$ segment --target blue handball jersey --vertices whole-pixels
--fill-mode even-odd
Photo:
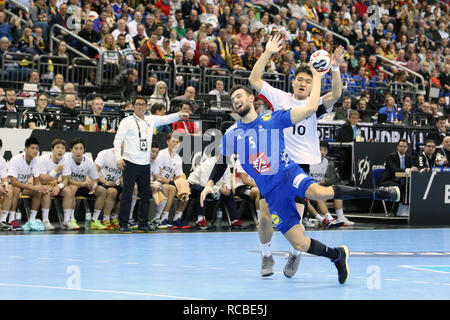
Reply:
[[[290,160],[285,150],[283,129],[293,125],[290,117],[291,110],[281,110],[264,115],[260,115],[255,120],[250,123],[243,123],[239,121],[229,128],[224,135],[222,142],[221,151],[223,155],[229,156],[235,153],[238,155],[241,165],[245,172],[253,178],[263,196],[268,193],[276,187],[283,183],[287,172],[293,167],[297,167],[294,162]]]

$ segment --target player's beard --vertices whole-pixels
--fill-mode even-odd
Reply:
[[[236,112],[238,113],[240,117],[245,117],[249,112],[251,108],[250,104],[246,104],[244,108],[239,111]]]

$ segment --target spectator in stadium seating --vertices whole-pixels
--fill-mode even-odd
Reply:
[[[239,46],[244,50],[248,47],[247,46],[251,45],[253,41],[251,36],[248,33],[248,26],[247,24],[243,24],[240,26],[239,33],[237,34]]]
[[[420,172],[429,171],[432,167],[436,166],[436,158],[437,154],[442,152],[440,150],[436,150],[436,145],[435,141],[430,139],[431,140],[426,140],[424,146],[424,151],[420,153],[416,160],[415,166],[419,169]]]
[[[364,66],[360,66],[356,75],[353,76],[353,77],[355,84],[354,93],[357,94],[361,92],[361,90],[366,90],[368,84],[370,80],[367,70]]]
[[[180,50],[183,50],[184,46],[186,43],[190,46],[186,48],[193,50],[191,51],[195,52],[197,47],[196,42],[193,38],[193,30],[189,28],[187,28],[186,31],[186,36],[180,40],[180,46],[182,49]],[[187,51],[186,49],[185,52]]]
[[[173,123],[172,126],[172,130],[175,132],[185,133],[196,134],[200,134],[201,132],[199,128],[197,126],[194,121],[190,120],[180,120],[178,121]],[[179,111],[180,112],[188,113],[190,115],[193,113],[192,108],[193,110],[191,103],[186,101],[187,102],[183,102]]]
[[[230,71],[241,70],[246,70],[246,69],[243,65],[243,63],[241,57],[239,56],[239,52],[240,48],[238,44],[233,44],[231,54],[227,55],[225,59],[227,66]]]
[[[244,68],[247,70],[251,71],[253,67],[257,60],[255,56],[254,49],[253,45],[248,45],[246,49],[245,48],[245,52],[241,57],[242,63]]]
[[[34,5],[31,9],[31,18],[34,27],[41,27],[43,30],[43,35],[46,42],[48,38],[49,27],[48,25],[49,19],[48,21],[47,11],[48,9],[45,0],[35,0]]]
[[[141,46],[138,51],[142,53],[145,57],[149,57],[151,52],[155,52],[157,59],[159,59],[163,61],[165,61],[165,57],[160,47],[157,43],[158,38],[158,34],[155,32],[153,32],[150,37],[150,39],[147,39]]]
[[[7,38],[10,43],[13,41],[12,33],[11,31],[11,27],[5,20],[5,13],[1,12],[0,13],[0,38],[5,37]]]
[[[377,73],[381,66],[378,64],[377,63],[377,59],[375,55],[371,55],[368,59],[368,63],[365,66],[366,68],[369,72],[369,78],[372,79]]]
[[[230,43],[228,39],[227,31],[224,27],[219,30],[219,36],[216,38],[215,42],[217,46],[219,52],[224,60],[226,60],[226,56],[230,54],[231,52],[231,47]]]
[[[229,96],[229,95],[224,89],[224,84],[223,80],[218,79],[215,83],[215,89],[211,90],[208,94],[211,94],[216,95],[217,99],[217,105],[220,109],[221,104],[220,103],[223,95],[224,96]]]
[[[100,32],[101,29],[104,24],[108,25],[108,27],[110,27],[108,21],[108,14],[104,8],[103,10],[99,15],[93,22],[93,30],[97,32]]]
[[[191,86],[187,86],[184,91],[184,94],[180,96],[176,96],[173,100],[186,100],[190,101],[193,105],[194,107],[194,111],[193,109],[194,113],[198,107],[198,106],[195,101],[196,91],[196,89],[195,88]]]
[[[17,45],[18,52],[19,51],[23,53],[28,53],[34,55],[38,55],[43,53],[43,51],[41,51],[32,34],[33,33],[31,28],[24,28],[22,36]]]
[[[406,67],[414,71],[415,72],[419,72],[420,68],[420,61],[418,56],[416,53],[412,53],[412,54],[409,60],[406,65]]]
[[[39,92],[36,98],[35,106],[35,110],[28,109],[23,113],[25,124],[25,128],[33,129],[48,129],[52,127],[54,120],[52,115],[48,114],[41,114],[43,113],[47,113],[50,111],[47,109],[48,99],[48,95],[44,92]]]
[[[208,225],[205,218],[206,206],[200,207],[200,194],[206,184],[213,169],[215,161],[215,157],[210,157],[198,166],[195,169],[189,176],[188,181],[191,188],[192,196],[195,200],[195,207],[197,214],[196,227],[203,230],[207,229]],[[244,229],[248,226],[243,225],[240,218],[231,188],[231,179],[229,167],[220,181],[215,185],[216,190],[216,194],[211,194],[206,198],[209,199],[223,202],[227,209],[232,221],[232,229]]]
[[[424,101],[422,104],[421,108],[417,110],[418,111],[414,113],[414,122],[419,125],[424,126],[429,126],[433,125],[433,116],[431,110],[430,104],[428,101]]]
[[[211,66],[211,68],[227,69],[226,63],[218,51],[218,48],[216,42],[210,42],[209,47],[209,55]]]
[[[49,28],[56,24],[70,30],[72,28],[74,28],[69,24],[71,23],[69,19],[70,16],[67,13],[68,6],[66,3],[62,3],[59,7],[59,14],[53,15],[51,20],[49,24]],[[70,36],[66,31],[55,28],[54,31],[55,35],[58,39],[63,40],[67,42],[71,40]]]
[[[421,75],[423,77],[425,88],[422,84],[422,82],[419,77],[416,77],[416,83],[419,83],[418,90],[426,90],[426,92],[428,92],[430,84],[430,74],[428,70],[430,65],[429,62],[425,61],[421,61],[420,64],[420,69],[417,73]]]
[[[161,103],[156,102],[151,105],[150,112],[153,115],[162,116],[166,114],[166,109],[165,105]],[[163,133],[168,133],[172,131],[171,125],[166,124],[158,127],[154,128],[154,134]]]
[[[334,110],[335,111],[335,115],[334,120],[347,120],[349,117],[350,113],[352,109],[352,101],[351,97],[344,97],[342,103],[342,105]]]
[[[441,145],[443,140],[447,135],[447,131],[446,124],[447,117],[445,116],[440,116],[435,123],[435,126],[432,128],[430,133],[426,136],[425,140],[429,140],[431,139],[435,141],[436,145]]]
[[[201,55],[205,55],[209,56],[210,54],[209,46],[209,42],[206,38],[199,40],[199,44],[197,48],[196,49],[194,57],[194,63],[195,65],[199,65],[200,63],[199,59]]]
[[[18,110],[18,106],[16,103],[16,99],[17,99],[15,90],[10,88],[9,88],[5,90],[5,100],[3,104],[1,105],[0,106],[0,110],[4,111],[17,112]]]
[[[148,37],[145,32],[145,26],[142,24],[138,24],[136,28],[137,28],[136,34],[133,37],[133,43],[135,48],[141,48],[142,46],[148,38]]]
[[[151,96],[150,95],[149,103],[149,107],[156,103],[164,105],[166,113],[170,110],[170,102],[168,94],[167,85],[164,81],[158,81]]]
[[[99,42],[101,41],[101,37],[99,33],[99,32],[94,30],[94,22],[91,20],[87,20],[85,24],[83,29],[78,33],[78,36],[82,38],[96,47],[99,47]],[[93,58],[97,55],[97,51],[80,41],[78,41],[77,47],[80,51],[86,55],[91,58]]]
[[[450,167],[450,135],[449,135],[443,138],[442,145],[441,153],[445,156],[446,160],[446,166],[449,167]]]
[[[126,19],[124,18],[118,21],[116,25],[116,29],[111,32],[111,34],[116,42],[120,34],[124,34],[126,38],[126,41],[131,44],[130,45],[134,46],[133,39],[133,37],[128,33],[126,27],[127,29]]]
[[[360,114],[360,118],[361,122],[365,123],[369,123],[372,122],[371,113],[371,112],[367,110],[367,99],[363,97],[361,97],[357,100],[356,109]]]
[[[395,100],[393,96],[389,93],[387,93],[384,100],[385,102],[385,106],[383,107],[378,111],[378,115],[380,115],[385,114],[387,118],[386,121],[388,123],[393,123],[395,124],[399,122],[397,109],[395,104]]]
[[[399,123],[410,126],[414,125],[413,124],[413,116],[412,105],[409,97],[405,97],[402,108],[398,113],[398,119]]]
[[[50,95],[57,95],[63,92],[64,82],[64,76],[61,74],[56,74],[53,79],[52,86],[49,91],[50,93]]]
[[[66,74],[66,69],[71,70],[72,68],[72,63],[73,57],[67,50],[67,43],[64,41],[60,41],[57,45],[56,51],[57,52],[52,55],[52,62],[55,64],[59,64],[61,65],[57,69],[59,73]],[[66,68],[65,65],[69,65]]]
[[[143,16],[138,10],[134,15],[132,21],[127,23],[128,31],[131,36],[134,37],[138,34],[138,26],[143,22],[142,20]],[[145,26],[144,29],[143,33],[146,38],[147,36],[147,35],[145,31]]]
[[[82,123],[86,123],[86,119],[89,117],[93,119],[94,132],[99,132],[103,131],[112,133],[116,133],[117,123],[117,118],[113,117],[109,117],[102,114],[104,106],[104,100],[100,97],[94,97],[91,102],[91,109],[89,113],[84,113],[81,119]],[[106,128],[102,128],[102,122],[104,118],[106,121]]]
[[[122,96],[126,99],[132,99],[135,95],[136,97],[137,92],[140,91],[140,86],[135,85],[138,78],[138,72],[135,68],[131,68],[127,70],[124,70],[116,76],[115,77],[113,81],[113,86],[117,86],[122,88]]]
[[[194,9],[193,8],[190,12],[189,16],[185,22],[185,28],[188,29],[192,29],[193,32],[198,30],[200,26],[200,21],[198,18],[198,11]]]
[[[449,63],[445,63],[444,70],[443,69],[440,73],[439,79],[442,87],[442,94],[445,96],[449,96],[450,92],[450,65]]]

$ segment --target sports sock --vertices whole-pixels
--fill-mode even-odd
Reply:
[[[324,215],[325,219],[330,220],[328,221],[334,220],[334,219],[329,212]]]
[[[337,260],[340,256],[340,251],[337,249],[328,247],[319,241],[315,240],[316,239],[311,239],[311,242],[310,247],[307,252],[308,253],[313,254],[319,256],[323,256],[328,258],[332,260]]]
[[[260,210],[256,210],[257,218],[259,222],[260,219]]]
[[[296,256],[300,255],[301,251],[297,250],[296,249],[292,247],[290,251],[291,254],[295,256]]]
[[[161,221],[168,220],[169,214],[169,212],[165,211],[164,210],[161,217]]]
[[[181,219],[181,218],[183,214],[184,213],[180,211],[176,211],[176,213],[173,219],[175,221],[179,219]]]
[[[365,198],[369,199],[373,199],[373,195],[374,191],[373,189],[369,189],[356,187],[351,187],[343,185],[335,185],[331,186],[333,187],[335,195],[334,194],[334,199],[348,200],[355,199],[361,199]]]
[[[160,219],[161,221],[161,216],[164,208],[167,202],[167,199],[164,200],[157,206],[155,215],[154,219]]]
[[[262,255],[265,256],[270,256],[271,254],[271,250],[270,245],[271,247],[271,242],[269,242],[265,244],[261,243],[261,247]]]
[[[133,215],[135,207],[137,200],[137,195],[134,195],[133,193],[132,198],[131,206],[130,208],[129,219],[132,219],[133,217]]]
[[[9,216],[8,223],[10,223],[15,220],[15,211],[9,211]]]
[[[316,217],[317,221],[318,219],[321,224],[324,219],[325,218],[320,215],[320,214],[317,214]]]
[[[64,217],[64,222],[69,222],[71,219],[71,214],[72,210],[70,209],[63,209]]]
[[[38,212],[37,210],[31,210],[30,215],[30,220],[35,220]]]
[[[113,214],[115,213],[111,214],[111,219],[113,219],[113,220],[118,218],[119,215],[117,214]]]
[[[94,213],[92,219],[93,220],[98,220],[101,213],[101,210],[94,209]]]
[[[42,214],[42,221],[45,222],[49,222],[49,213],[50,209],[49,208],[43,209],[45,208],[41,208]]]
[[[109,221],[110,219],[110,215],[108,215],[104,213],[103,216],[103,221]]]
[[[336,209],[336,212],[338,220],[344,220],[345,218],[343,211],[343,209]]]
[[[7,210],[1,212],[1,222],[6,222],[7,220],[9,211],[5,211]]]
[[[74,209],[71,209],[71,217],[70,215],[71,219],[70,217],[71,220],[75,220],[74,210],[75,211]]]

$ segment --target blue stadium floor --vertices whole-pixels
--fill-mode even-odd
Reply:
[[[286,279],[282,272],[289,245],[279,232],[275,232],[272,243],[275,259],[275,274],[269,278],[259,277],[260,259],[257,232],[180,232],[145,234],[110,234],[106,232],[79,234],[37,234],[0,235],[2,258],[0,262],[2,273],[0,280],[0,299],[191,299],[217,299],[221,300],[260,299],[290,300],[301,299],[450,299],[450,228],[437,229],[349,230],[321,231],[308,231],[308,235],[330,246],[347,245],[350,249],[350,277],[345,285],[338,285],[335,266],[325,258],[303,255],[298,273],[291,279]]]

